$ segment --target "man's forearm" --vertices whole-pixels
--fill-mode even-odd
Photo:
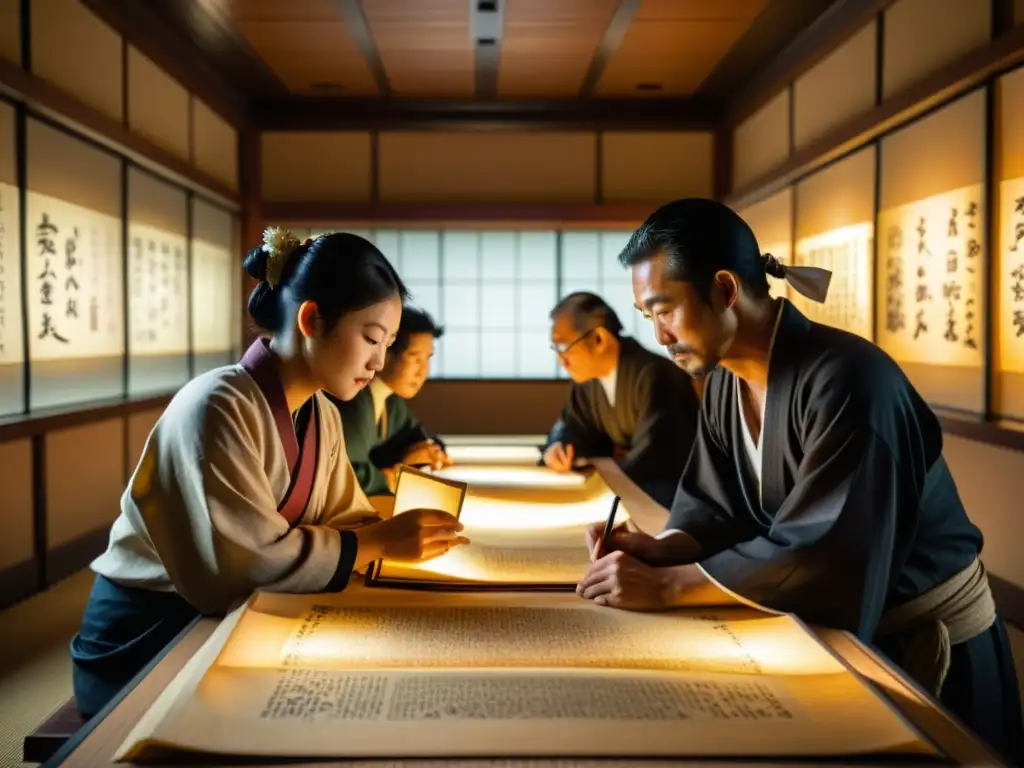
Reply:
[[[731,605],[739,603],[735,598],[721,589],[707,577],[699,566],[692,564],[660,568],[662,574],[663,582],[662,599],[666,608],[683,607]]]
[[[701,546],[696,539],[682,530],[674,529],[666,529],[656,536],[643,557],[644,561],[653,566],[660,567],[682,566],[697,562],[701,553]]]

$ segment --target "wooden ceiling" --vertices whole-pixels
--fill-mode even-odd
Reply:
[[[233,122],[268,129],[443,127],[447,125],[501,125],[655,129],[666,125],[705,130],[774,78],[790,77],[794,57],[806,56],[811,40],[859,15],[865,0],[81,0],[149,56]]]
[[[487,70],[487,57],[496,60],[492,97],[514,99],[561,99],[588,96],[623,98],[679,97],[692,94],[763,10],[764,0],[568,0],[361,0],[227,0],[227,14],[252,50],[294,95],[440,99],[470,99],[481,95],[481,70]]]

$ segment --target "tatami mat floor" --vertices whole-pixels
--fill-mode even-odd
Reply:
[[[0,613],[0,768],[16,768],[30,765],[21,762],[23,738],[71,697],[70,666],[68,645],[78,626],[92,582],[92,573],[86,570],[69,577],[46,592]],[[1010,628],[1018,672],[1024,684],[1024,632]]]
[[[26,765],[22,763],[22,742],[24,737],[71,697],[71,672],[68,645],[79,625],[92,582],[92,573],[86,570],[75,574],[47,591],[0,613],[0,767],[9,768]]]

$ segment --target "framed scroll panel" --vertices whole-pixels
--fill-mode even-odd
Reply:
[[[872,341],[873,337],[874,224],[875,148],[873,144],[798,183],[795,190],[795,264],[822,267],[833,272],[829,292],[825,304],[814,303],[793,291],[790,296],[795,306],[812,320],[837,327]]]
[[[17,181],[15,154],[15,112],[13,106],[0,101],[0,416],[24,411],[24,328],[21,291],[21,255],[20,240],[21,230],[20,197]]]
[[[784,264],[792,264],[793,224],[793,187],[788,187],[774,195],[737,212],[752,229],[762,254],[770,253]],[[789,297],[789,287],[786,281],[768,276],[771,295],[778,297]]]
[[[1024,150],[1018,141],[1024,116],[1024,67],[1001,77],[997,84],[996,143],[996,219],[1000,240],[993,269],[995,273],[993,310],[994,316],[993,408],[1001,416],[1024,420]]]
[[[137,168],[130,168],[128,176],[128,310],[129,396],[174,391],[189,379],[188,235],[187,197],[184,192]]]
[[[123,271],[121,159],[34,119],[29,119],[27,134],[27,288],[28,356],[31,368],[30,409],[35,410],[124,395],[125,312],[123,289]]]
[[[985,93],[979,89],[881,141],[881,178],[878,223],[878,344],[896,359],[925,398],[933,404],[979,413],[984,411],[984,389],[985,277],[989,246],[986,240],[983,179],[985,166]]]
[[[194,373],[198,374],[236,361],[233,355],[238,343],[236,327],[239,319],[235,312],[236,303],[232,296],[240,291],[237,273],[241,270],[242,258],[233,253],[233,218],[231,214],[198,198],[193,198],[191,294],[192,344],[194,359]]]

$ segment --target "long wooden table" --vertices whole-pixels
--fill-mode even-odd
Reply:
[[[218,619],[199,619],[184,631],[104,709],[44,765],[74,768],[99,768],[123,765],[112,758],[131,730],[164,689],[216,629]],[[989,748],[896,667],[848,633],[824,628],[811,628],[823,642],[886,697],[948,758],[939,764],[963,766],[992,766],[1005,765]],[[594,460],[594,466],[613,493],[620,496],[633,521],[648,533],[662,530],[668,512],[634,485],[611,460]],[[406,760],[386,762],[387,767],[408,766],[519,766],[526,768],[584,766],[607,768],[630,765],[709,765],[708,760],[522,760]],[[756,765],[761,767],[818,765],[822,762],[738,761],[713,761],[719,767]],[[383,768],[385,762],[365,760],[316,761],[321,766]],[[220,763],[183,761],[175,765],[227,766],[241,764],[237,759]],[[268,768],[305,765],[310,761],[258,762]],[[828,765],[878,765],[880,761],[833,760]],[[519,438],[503,444],[529,444],[529,438]],[[473,438],[457,438],[459,445],[473,445]]]

